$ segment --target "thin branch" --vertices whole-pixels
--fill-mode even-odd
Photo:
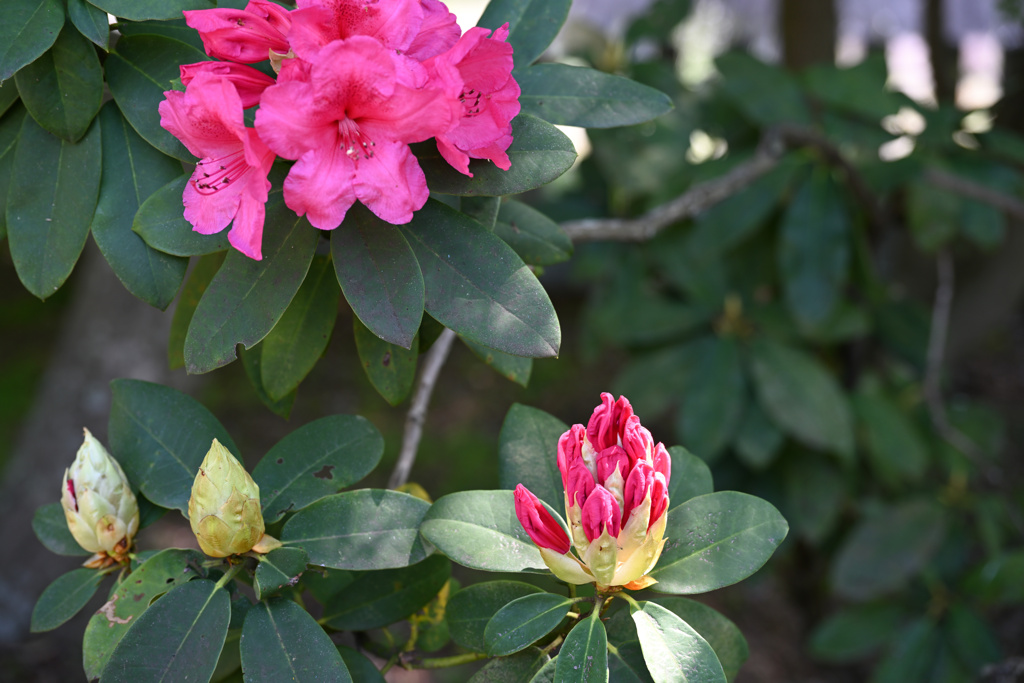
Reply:
[[[969,199],[973,199],[990,205],[1018,221],[1024,222],[1024,203],[1011,196],[991,189],[985,186],[951,173],[932,168],[926,171],[925,176],[926,181],[937,188],[949,191]]]
[[[398,460],[388,482],[388,488],[395,489],[403,485],[407,482],[416,457],[431,396],[439,374],[448,356],[452,344],[456,336],[454,332],[446,328],[435,341],[426,355],[418,385],[406,419],[402,446]]]

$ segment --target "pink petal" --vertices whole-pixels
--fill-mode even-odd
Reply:
[[[608,478],[613,475],[617,469],[624,480],[629,476],[632,468],[632,464],[631,459],[624,449],[618,445],[614,445],[607,448],[597,455],[596,466],[598,483],[603,486]]]
[[[575,424],[559,438],[557,449],[557,463],[562,479],[563,488],[567,489],[567,480],[570,464],[578,460],[582,460],[582,448],[585,429],[581,424]]]
[[[569,506],[578,506],[582,507],[597,485],[594,480],[593,476],[582,459],[573,461],[569,466],[565,490],[567,495]]]
[[[600,537],[606,529],[610,536],[617,537],[621,528],[622,512],[613,495],[602,486],[598,485],[588,497],[581,510],[581,521],[584,532],[587,538],[591,542]]]
[[[247,63],[259,62],[268,59],[270,49],[285,54],[289,49],[288,42],[282,32],[275,24],[280,24],[277,20],[273,22],[258,13],[227,8],[184,11],[186,23],[198,31],[208,55],[215,58]]]
[[[300,216],[306,215],[311,224],[317,228],[329,230],[339,227],[348,209],[356,199],[353,187],[355,165],[339,146],[326,146],[308,151],[293,165],[284,183],[285,204]]]
[[[637,462],[634,468],[629,474],[624,487],[623,518],[627,519],[634,508],[642,504],[647,495],[651,492],[654,481],[655,471],[647,462],[642,460]]]
[[[357,159],[354,189],[359,200],[381,219],[394,224],[405,224],[412,220],[413,212],[423,206],[429,197],[429,192],[423,172],[406,144],[398,142],[386,142],[376,144],[374,157]]]
[[[436,0],[421,0],[424,16],[423,21],[417,34],[404,53],[408,56],[417,60],[422,61],[446,51],[457,43],[461,34],[461,30],[457,23],[456,16],[450,12],[443,2]]]
[[[243,108],[249,108],[259,104],[261,94],[266,88],[275,84],[275,79],[251,67],[230,62],[209,61],[192,64],[185,64],[180,66],[180,77],[183,84],[187,87],[199,73],[208,73],[212,75],[222,77],[234,85],[239,95]]]
[[[514,492],[515,510],[518,519],[534,543],[540,547],[549,549],[565,555],[569,550],[571,545],[568,537],[564,530],[547,510],[536,496],[522,485],[518,484]]]

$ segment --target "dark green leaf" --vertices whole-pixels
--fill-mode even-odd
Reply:
[[[670,98],[658,90],[625,78],[588,68],[553,63],[535,65],[517,72],[516,79],[522,90],[520,100],[522,111],[554,124],[592,128],[607,128],[637,124],[659,117],[674,108]]]
[[[578,622],[565,638],[556,660],[555,680],[565,683],[607,683],[609,679],[608,665],[607,636],[604,625],[593,611],[590,616]]]
[[[694,363],[693,345],[687,343],[673,345],[648,354],[632,356],[625,366],[613,385],[615,393],[629,397],[636,413],[642,416],[644,420],[652,420],[664,414],[678,399],[683,390]]]
[[[929,463],[928,448],[910,420],[897,405],[884,396],[861,393],[852,397],[852,406],[864,438],[868,460],[875,474],[883,484],[895,488],[906,482],[917,482],[924,475]]]
[[[263,385],[271,399],[279,400],[297,388],[299,384],[310,372],[326,350],[337,315],[340,292],[328,256],[315,256],[305,279],[279,321],[262,342],[262,353],[261,357]]]
[[[532,371],[533,359],[507,354],[467,340],[461,340],[468,346],[473,353],[502,376],[511,381],[524,387],[528,385],[529,379]]]
[[[973,200],[965,200],[963,203],[961,221],[962,231],[965,237],[982,249],[990,251],[1003,244],[1006,235],[1007,225],[1006,215],[993,205]]]
[[[796,79],[786,70],[760,61],[747,53],[731,52],[717,58],[716,66],[721,75],[720,85],[733,102],[746,116],[753,123],[766,126],[783,123],[809,123],[809,116]]]
[[[938,550],[945,535],[945,514],[939,506],[926,501],[909,501],[879,511],[872,517],[862,520],[847,537],[832,566],[832,583],[837,593],[852,600],[867,600],[890,593],[900,588],[917,575]]]
[[[216,4],[210,0],[88,0],[94,5],[118,18],[139,21],[151,19],[179,19],[183,10],[195,10],[212,9]]]
[[[872,679],[873,683],[929,683],[934,680],[931,674],[942,646],[940,633],[934,622],[929,617],[922,617],[912,623],[898,635],[889,652],[877,665]]]
[[[4,20],[0,25],[0,82],[5,81],[26,65],[34,61],[53,45],[64,23],[64,12],[60,0],[6,0],[4,4]]]
[[[324,607],[321,623],[339,630],[366,630],[383,627],[406,618],[430,602],[440,591],[451,575],[451,564],[444,556],[434,555],[417,564],[406,567],[363,573],[339,592]]]
[[[842,69],[833,65],[817,64],[810,67],[802,74],[804,82],[811,96],[831,106],[859,115],[876,124],[883,118],[896,113],[901,103],[901,98],[885,86],[887,75],[885,62],[881,54],[874,54],[855,66]]]
[[[206,52],[202,40],[197,30],[188,26],[184,18],[169,20],[152,20],[140,22],[119,22],[117,29],[123,36],[152,35],[164,36],[190,45],[200,51]],[[236,9],[242,9],[247,3],[234,4]],[[221,2],[220,7],[227,7],[225,3]]]
[[[556,356],[562,339],[556,315],[547,294],[532,272],[501,239],[468,217],[430,199],[426,206],[416,213],[412,222],[402,227],[423,270],[426,311],[441,323],[470,340],[509,354],[530,357]]]
[[[557,418],[541,410],[520,404],[513,404],[506,415],[499,436],[499,482],[502,489],[513,489],[520,483],[556,510],[564,508],[564,495],[561,477],[557,464],[557,446],[559,438],[570,428]]]
[[[6,209],[8,194],[16,149],[22,126],[26,113],[24,107],[19,104],[7,115],[0,114],[4,118],[0,119],[0,241],[7,237]],[[14,85],[9,85],[8,90],[12,89]]]
[[[687,377],[682,393],[682,403],[677,424],[681,439],[686,446],[708,462],[713,462],[729,442],[741,418],[746,398],[744,375],[740,360],[740,349],[735,339],[707,336],[691,342],[694,363]]]
[[[353,681],[344,662],[330,638],[308,612],[293,601],[281,599],[258,603],[248,612],[243,628],[240,646],[242,665],[246,681],[271,683],[279,681],[338,683]]]
[[[503,202],[501,197],[479,196],[458,197],[458,205],[449,205],[474,219],[485,227],[493,230],[498,213]]]
[[[477,25],[492,29],[497,29],[507,22],[509,26],[509,34],[507,42],[515,48],[513,56],[516,69],[527,66],[540,57],[557,34],[568,15],[571,0],[493,0],[487,6]]]
[[[360,683],[385,683],[385,680],[375,665],[364,655],[356,651],[342,645],[338,645],[337,649],[354,680]]]
[[[55,554],[69,556],[87,556],[91,554],[80,546],[74,538],[68,528],[66,518],[61,503],[55,502],[40,506],[34,514],[32,522],[33,531],[41,543],[49,550]]]
[[[655,683],[723,683],[727,680],[722,666],[710,644],[688,624],[671,611],[653,602],[633,603],[630,608],[648,669]]]
[[[461,565],[481,570],[510,572],[546,568],[539,552],[515,515],[513,491],[464,491],[443,496],[432,505],[423,520],[421,532],[439,551]]]
[[[672,465],[668,491],[670,499],[669,508],[670,510],[695,497],[712,493],[713,489],[712,475],[706,463],[682,446],[673,446],[668,449],[671,457]]]
[[[489,656],[505,656],[524,649],[552,631],[565,619],[576,599],[543,592],[523,596],[510,602],[498,610],[487,624],[484,631],[485,651]]]
[[[971,596],[989,603],[1024,603],[1024,583],[1019,580],[1020,576],[1024,576],[1024,550],[1017,550],[1000,554],[973,571],[965,578],[964,589]]]
[[[814,630],[809,645],[810,653],[819,660],[836,664],[854,663],[871,655],[882,646],[892,640],[905,615],[903,608],[891,602],[884,602],[850,606],[830,616]]]
[[[786,464],[784,485],[786,494],[787,516],[795,531],[813,543],[820,545],[832,531],[839,520],[846,498],[846,478],[837,464],[817,454],[798,450]]]
[[[252,476],[260,487],[264,519],[269,524],[280,519],[286,512],[301,509],[324,497],[335,493],[361,480],[379,463],[384,447],[383,440],[378,430],[364,417],[347,415],[335,415],[318,419],[290,433],[269,450],[253,470]]]
[[[112,398],[108,428],[111,452],[115,454],[129,479],[153,502],[163,507],[179,509],[186,514],[192,485],[199,467],[215,438],[238,458],[239,451],[224,428],[208,410],[192,398],[172,388],[138,380],[118,379],[111,382]]]
[[[414,382],[419,353],[416,342],[418,337],[413,337],[412,349],[408,350],[385,341],[368,329],[357,316],[353,316],[353,329],[356,346],[360,361],[372,385],[383,398],[392,406],[398,405],[406,399],[411,391]]]
[[[609,653],[609,664],[610,680],[620,683],[653,683],[644,658],[635,624],[629,614],[629,609],[621,609],[614,612],[606,622],[606,629],[609,643],[615,647],[615,651]]]
[[[424,285],[420,267],[407,241],[398,228],[378,218],[358,203],[350,209],[344,222],[331,234],[331,250],[337,277],[347,300],[360,320],[379,337],[390,343],[409,349],[420,325],[424,301]]]
[[[116,646],[141,614],[145,612],[154,600],[176,586],[198,577],[198,564],[207,558],[198,550],[167,549],[157,553],[145,561],[117,586],[109,600],[90,620],[85,631],[83,641],[83,661],[86,677],[90,680],[95,680],[103,670]]]
[[[268,334],[284,313],[305,278],[315,252],[319,233],[303,218],[298,217],[280,200],[268,202],[263,236],[262,261],[256,261],[235,250],[230,251],[224,263],[202,297],[191,322],[185,343],[186,369],[191,373],[205,373],[229,363],[235,358],[237,343],[251,348]]]
[[[173,39],[155,35],[123,36],[104,64],[108,85],[119,108],[138,133],[148,142],[170,156],[193,163],[195,158],[172,134],[160,126],[159,104],[164,98],[163,92],[173,89],[172,81],[180,77],[179,65],[208,60],[205,54],[186,44]],[[168,6],[163,0],[151,0],[155,5]],[[135,5],[135,0],[123,0]]]
[[[294,585],[305,570],[308,563],[308,556],[301,548],[279,547],[265,555],[260,555],[254,576],[253,586],[257,599],[261,600],[281,589],[285,586]]]
[[[772,505],[762,499],[738,492],[726,491],[699,496],[670,511],[665,532],[666,544],[651,577],[658,579],[655,589],[661,592],[691,594],[711,591],[737,582],[751,575],[764,565],[784,539],[789,530],[786,521]]]
[[[184,345],[189,325],[202,295],[223,263],[226,253],[223,251],[203,256],[198,259],[181,290],[172,320],[168,344],[168,367],[173,370],[184,366]]]
[[[95,593],[106,574],[94,569],[80,568],[64,574],[51,583],[43,592],[36,603],[31,616],[30,632],[37,633],[55,629],[77,614],[89,601]]]
[[[543,186],[561,175],[571,167],[576,158],[576,152],[571,141],[553,125],[529,115],[521,114],[512,121],[513,142],[507,151],[511,166],[508,171],[503,171],[486,160],[471,160],[469,168],[474,177],[465,176],[450,166],[437,151],[436,144],[430,141],[414,145],[413,149],[432,191],[444,194],[465,196],[474,195],[496,196],[517,194]]]
[[[30,116],[25,116],[14,157],[6,211],[6,219],[11,255],[20,279],[27,289],[42,300],[53,294],[66,280],[78,259],[86,240],[97,199],[101,168],[101,127],[94,123],[84,138],[74,145],[41,129]]]
[[[559,225],[543,214],[529,206],[515,200],[509,200],[501,204],[494,230],[527,264],[537,266],[551,265],[568,260],[574,251],[571,240]]]
[[[711,646],[721,665],[728,680],[732,681],[749,655],[749,648],[745,639],[736,624],[714,609],[696,601],[684,598],[659,597],[653,601],[680,617],[684,621],[702,638]]]
[[[985,665],[999,662],[1003,657],[998,639],[991,626],[970,608],[961,603],[955,603],[950,606],[944,629],[948,640],[961,661],[965,664],[968,671],[974,677],[978,676]]]
[[[768,417],[757,401],[748,401],[741,421],[734,438],[734,447],[740,460],[748,467],[755,470],[762,470],[770,465],[779,451],[784,439],[782,432],[777,427]]]
[[[243,347],[239,347],[239,356],[244,371],[259,399],[265,406],[275,414],[285,419],[289,419],[298,392],[297,388],[281,399],[276,401],[269,396],[263,386],[262,371],[262,344],[257,344],[251,349],[247,350]]]
[[[68,16],[80,33],[105,51],[109,49],[110,28],[107,14],[84,0],[68,0],[67,6]]]
[[[521,597],[537,593],[542,590],[530,584],[513,581],[493,581],[472,585],[457,592],[450,599],[446,614],[452,640],[461,647],[483,653],[486,648],[484,633],[487,623],[503,606]]]
[[[557,666],[557,659],[553,659],[547,661],[535,675],[530,679],[530,683],[554,683],[555,679],[555,673]]]
[[[101,675],[104,683],[144,683],[161,681],[208,680],[216,667],[228,628],[231,611],[228,591],[218,588],[213,581],[199,579],[177,586],[138,617],[118,643]]]
[[[184,279],[188,260],[156,251],[132,231],[133,220],[142,202],[165,183],[180,174],[180,163],[162,154],[139,137],[121,115],[113,103],[107,103],[99,116],[102,132],[103,172],[98,201],[91,227],[93,237],[104,256],[122,283],[131,293],[155,307],[164,310],[170,304]]]
[[[420,524],[430,504],[407,494],[386,490],[364,489],[329,496],[305,507],[288,520],[281,533],[281,540],[287,544],[302,547],[309,555],[311,564],[341,569],[366,570],[404,567],[421,561],[428,555],[419,536]]]
[[[532,647],[526,650],[507,657],[496,658],[492,660],[469,679],[468,683],[531,683],[534,677],[549,661],[549,657],[538,648]]]
[[[815,358],[795,348],[773,342],[761,341],[751,346],[753,375],[761,406],[776,424],[810,447],[833,452],[849,463],[854,458],[852,420],[846,400],[834,377]]]
[[[922,182],[913,182],[906,188],[907,220],[916,245],[923,251],[933,251],[948,243],[957,233],[962,203],[958,195],[947,191],[936,191],[932,186]]]
[[[16,83],[12,81],[8,81],[5,88],[0,82],[0,116],[3,116],[19,99]],[[20,127],[20,120],[18,126]]]
[[[144,199],[133,221],[132,228],[150,247],[171,255],[182,256],[206,255],[227,250],[230,246],[226,230],[208,236],[194,231],[192,226],[183,216],[183,192],[190,176],[189,174],[179,175],[174,178]],[[177,170],[180,174],[180,163]]]
[[[626,31],[625,41],[629,45],[633,45],[642,39],[647,38],[663,43],[669,43],[674,30],[689,14],[691,7],[690,0],[656,0],[648,6],[644,13],[635,19]]]

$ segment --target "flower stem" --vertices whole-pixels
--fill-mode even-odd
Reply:
[[[411,663],[407,668],[416,669],[437,669],[457,666],[477,661],[488,658],[487,654],[474,652],[454,656],[424,659],[417,663]]]
[[[232,564],[225,574],[217,581],[216,586],[217,589],[224,587],[242,568],[241,564]]]

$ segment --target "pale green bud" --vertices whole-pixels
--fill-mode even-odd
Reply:
[[[224,446],[214,439],[194,481],[188,507],[190,524],[203,552],[212,557],[221,557],[248,552],[264,537],[265,526],[261,511],[258,486],[241,464]]]
[[[85,428],[84,440],[71,467],[65,471],[61,501],[69,529],[77,542],[86,550],[97,554],[104,553],[117,561],[125,556],[139,527],[139,514],[137,502],[122,468],[97,439]]]

